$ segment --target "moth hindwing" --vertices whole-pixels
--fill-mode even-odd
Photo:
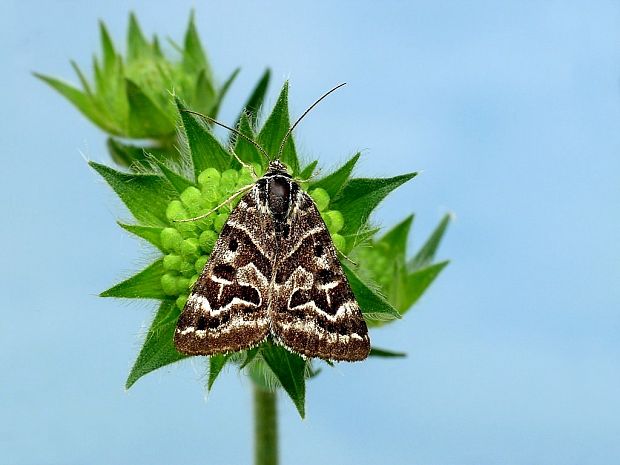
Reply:
[[[291,178],[283,164],[276,160],[271,162],[267,173],[244,195],[224,226],[202,275],[196,283],[179,319],[175,334],[175,345],[182,353],[207,355],[238,351],[255,346],[271,335],[275,341],[292,351],[308,357],[317,357],[330,360],[363,360],[368,356],[370,345],[367,327],[340,263],[329,233],[313,200]]]

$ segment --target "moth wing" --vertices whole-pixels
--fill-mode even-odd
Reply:
[[[293,210],[290,217],[289,232],[282,240],[281,251],[276,259],[275,277],[271,287],[272,301],[270,312],[273,334],[280,343],[291,350],[305,356],[334,360],[356,361],[365,359],[369,354],[370,346],[367,326],[339,261],[336,250],[325,224],[313,200],[302,190],[298,188]]]
[[[252,347],[263,341],[269,333],[268,304],[268,295],[274,257],[273,244],[275,236],[272,218],[259,205],[259,191],[256,184],[241,200],[231,213],[223,228],[202,274],[194,286],[178,321],[174,339],[177,349],[182,353],[196,355],[208,355],[238,351]]]

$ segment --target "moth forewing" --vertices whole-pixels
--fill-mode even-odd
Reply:
[[[273,230],[271,218],[258,209],[258,186],[254,185],[233,210],[223,228],[202,274],[194,286],[177,324],[175,335],[175,345],[182,353],[208,355],[233,352],[249,348],[262,342],[269,334],[269,323],[267,310],[269,281],[272,273],[273,249],[267,245],[272,238],[263,232]]]
[[[269,310],[274,335],[286,347],[305,356],[334,360],[361,361],[368,356],[370,345],[366,324],[339,261],[336,250],[325,224],[313,200],[297,184],[292,183],[293,207],[289,220],[289,233],[280,237],[277,265],[271,290],[272,300]]]

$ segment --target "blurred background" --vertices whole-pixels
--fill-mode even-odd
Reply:
[[[580,2],[318,2],[8,1],[0,6],[2,159],[1,293],[3,297],[0,345],[0,464],[242,464],[252,462],[250,384],[232,368],[221,377],[208,397],[203,390],[205,369],[198,358],[149,374],[127,392],[122,388],[154,305],[97,298],[96,294],[145,264],[153,254],[114,223],[128,214],[83,158],[108,163],[104,135],[62,98],[29,74],[34,70],[76,82],[68,60],[73,59],[90,72],[91,55],[99,49],[97,19],[105,20],[116,43],[124,43],[129,10],[135,10],[145,33],[181,39],[193,6],[197,26],[220,82],[238,65],[243,69],[225,101],[219,119],[233,122],[249,91],[267,65],[274,70],[267,104],[271,106],[283,81],[290,78],[292,115],[298,115],[321,93],[342,80],[350,84],[316,109],[296,132],[300,153],[330,169],[362,149],[357,175],[386,176],[422,169],[423,173],[385,200],[375,220],[387,228],[415,211],[412,245],[417,248],[447,210],[456,213],[437,258],[453,260],[406,319],[372,334],[377,346],[408,352],[407,359],[338,365],[307,384],[307,419],[302,422],[289,399],[280,396],[282,464],[608,464],[620,461],[620,285],[620,181],[620,4],[616,1]]]

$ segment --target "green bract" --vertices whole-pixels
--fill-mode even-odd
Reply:
[[[120,223],[124,229],[145,240],[161,251],[160,257],[142,271],[102,293],[106,297],[158,299],[160,304],[126,384],[129,389],[142,375],[184,358],[173,346],[173,335],[177,320],[193,284],[203,270],[219,234],[234,205],[220,206],[211,216],[192,222],[176,222],[172,220],[192,218],[213,210],[238,189],[253,182],[252,176],[230,153],[231,148],[245,163],[251,163],[260,176],[268,163],[253,145],[240,137],[227,148],[220,143],[198,117],[185,111],[185,105],[177,98],[184,144],[180,149],[181,159],[176,163],[152,161],[139,173],[126,173],[95,163],[90,163],[119,196],[136,220],[133,224]],[[415,173],[386,178],[352,178],[352,170],[360,155],[355,156],[334,172],[314,182],[307,181],[316,167],[316,161],[302,168],[293,141],[291,137],[284,148],[282,160],[314,200],[338,250],[350,257],[340,260],[365,318],[370,325],[384,324],[399,318],[415,302],[447,263],[433,263],[434,255],[448,222],[447,216],[414,258],[407,259],[406,241],[411,223],[411,217],[382,236],[367,223],[371,212],[391,191],[414,177]],[[239,353],[209,357],[209,390],[227,363],[235,364],[257,384],[271,389],[281,385],[304,416],[305,380],[317,374],[312,362],[267,341],[259,347]],[[269,153],[275,153],[290,125],[288,109],[288,86],[284,85],[273,110],[258,132],[252,121],[245,113],[237,126],[244,135],[260,143]],[[373,348],[370,355],[388,357],[403,356],[396,352]]]
[[[221,85],[217,83],[195,27],[192,13],[182,46],[170,41],[177,54],[177,59],[170,59],[162,50],[159,39],[156,35],[150,40],[145,37],[134,14],[130,14],[125,57],[118,51],[110,36],[104,23],[100,21],[101,55],[93,58],[93,79],[89,81],[76,63],[71,62],[81,85],[81,89],[52,77],[36,73],[34,75],[47,83],[72,103],[88,118],[111,136],[132,139],[148,139],[153,142],[147,147],[127,145],[114,138],[108,139],[108,149],[114,161],[123,166],[142,167],[147,151],[149,156],[161,159],[174,159],[179,155],[173,147],[176,143],[177,111],[172,94],[176,95],[194,110],[216,118],[221,102],[240,70],[234,70]],[[260,79],[246,104],[246,109],[253,115],[261,103],[269,81],[269,70]]]

